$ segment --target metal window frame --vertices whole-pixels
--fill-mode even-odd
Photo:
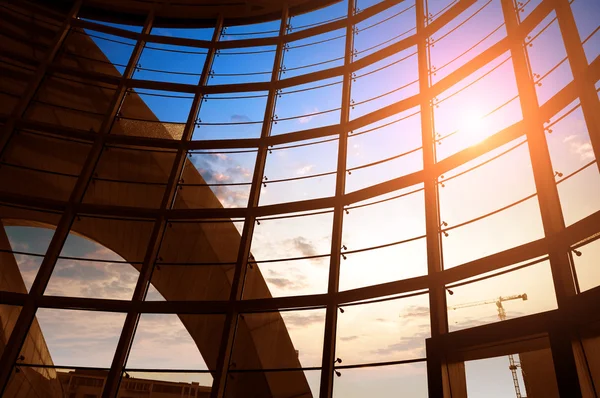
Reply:
[[[472,336],[477,330],[448,333],[445,285],[450,283],[545,254],[549,255],[558,306],[556,311],[525,317],[512,323],[530,325],[539,320],[549,335],[561,397],[581,396],[570,334],[578,321],[568,314],[583,311],[578,302],[588,303],[595,293],[577,294],[570,249],[572,245],[598,232],[600,212],[591,215],[569,227],[565,227],[542,123],[579,97],[598,165],[600,158],[600,105],[594,84],[600,77],[600,60],[588,66],[568,0],[543,0],[523,22],[518,20],[514,0],[500,0],[508,33],[505,38],[435,84],[430,83],[429,37],[473,4],[475,0],[461,0],[433,22],[428,23],[427,0],[416,0],[417,34],[353,62],[354,25],[402,2],[398,0],[386,0],[357,14],[354,0],[348,0],[348,14],[345,19],[290,33],[287,29],[290,17],[287,2],[283,7],[278,37],[219,41],[224,21],[219,18],[211,41],[152,36],[153,12],[148,17],[140,34],[76,18],[81,6],[81,0],[74,4],[42,62],[29,61],[37,67],[34,76],[13,114],[0,120],[4,125],[0,146],[1,154],[16,129],[37,129],[70,138],[83,139],[93,145],[69,201],[65,203],[1,193],[0,202],[60,211],[62,215],[40,269],[29,294],[0,292],[0,303],[23,307],[0,361],[0,393],[5,387],[38,308],[84,309],[124,312],[127,316],[102,397],[115,398],[140,313],[226,313],[226,320],[211,396],[222,398],[239,314],[245,312],[315,307],[326,308],[323,354],[321,372],[320,398],[330,398],[333,393],[336,330],[338,307],[342,304],[382,296],[426,289],[429,295],[432,338],[427,341],[427,372],[430,398],[447,396],[449,380],[444,366],[449,347],[465,335]],[[482,155],[519,136],[519,128],[526,129],[545,235],[542,239],[447,270],[443,270],[438,192],[438,177],[446,171]],[[344,206],[411,185],[425,183],[425,201],[428,274],[424,276],[346,291],[338,292]],[[155,221],[153,230],[132,301],[43,296],[44,291],[77,214],[89,214],[139,217]],[[255,222],[257,217],[325,208],[334,208],[328,289],[326,294],[266,299],[241,300]],[[245,222],[229,301],[215,302],[144,302],[167,219],[243,218]],[[524,120],[506,129],[475,150],[465,150],[438,162],[435,155],[432,99],[506,51],[511,51]],[[420,106],[423,147],[423,170],[345,195],[346,160],[348,132],[415,106]],[[177,153],[160,208],[155,210],[83,204],[82,199],[105,145],[114,144],[176,149]],[[335,195],[327,198],[258,207],[267,150],[272,145],[334,135],[339,136]],[[188,150],[221,148],[257,148],[258,152],[247,209],[173,209],[172,205]],[[106,81],[117,87],[99,133],[95,133],[55,127],[23,119],[24,114],[45,77],[57,73],[73,73],[84,78]],[[181,141],[108,134],[129,88],[144,88],[194,93],[193,102]],[[353,120],[349,116],[352,73],[415,44],[418,52],[419,94]],[[270,136],[278,89],[342,75],[342,110],[339,124],[301,132]],[[191,141],[194,124],[205,94],[234,92],[269,91],[260,139]],[[552,11],[556,11],[574,80],[545,104],[539,107],[522,39]],[[136,43],[123,76],[119,78],[74,70],[53,62],[71,27],[88,28],[133,39]],[[146,42],[151,42],[207,48],[209,52],[198,85],[132,80],[132,75]],[[346,30],[344,65],[287,79],[279,78],[285,43],[342,28]],[[215,53],[218,49],[252,47],[275,44],[276,53],[270,82],[208,86],[207,81]],[[486,330],[502,330],[504,326],[488,325]]]

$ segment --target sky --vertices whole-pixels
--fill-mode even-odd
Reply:
[[[423,275],[427,273],[423,185],[419,184],[351,205],[343,220],[344,257],[341,262],[340,291]],[[506,53],[435,98],[434,117],[438,161],[480,142],[522,119],[510,53]],[[251,249],[273,297],[326,293],[333,214],[329,213],[260,221],[252,239]],[[424,358],[424,343],[430,332],[427,294],[375,303],[346,306],[338,318],[336,352],[345,365]],[[440,185],[440,218],[451,228],[536,194],[527,140],[523,136],[445,174]],[[415,107],[351,132],[348,139],[346,194],[422,169],[420,110]],[[269,148],[259,206],[335,195],[338,143],[336,136]],[[117,254],[93,241],[71,234],[61,254],[88,260],[59,260],[46,291],[48,295],[124,299],[130,299],[139,273]],[[37,316],[56,366],[109,367],[125,315],[40,309]],[[442,240],[445,269],[544,237],[537,197],[532,197],[499,213],[449,230]],[[499,0],[480,0],[433,36],[431,55],[433,85],[506,36]],[[527,292],[529,299],[504,303],[509,318],[555,309],[556,304],[548,260],[540,259],[540,263],[486,280],[453,288],[454,295],[447,295],[448,307]],[[200,353],[176,315],[142,315],[126,368],[147,368],[207,369]],[[416,47],[411,47],[356,72],[352,85],[351,120],[418,93]],[[341,77],[283,89],[276,104],[272,136],[340,123]],[[193,140],[260,137],[267,92],[209,95],[200,112]],[[334,397],[397,396],[399,392],[412,397],[427,397],[425,363],[344,370],[334,384]],[[544,124],[552,125],[546,137],[554,170],[566,177],[595,160],[579,102],[575,101]],[[566,56],[553,13],[529,34],[535,38],[527,48],[541,105],[573,79],[568,60],[554,69]],[[207,51],[152,43],[144,49],[134,78],[197,84]],[[415,1],[405,1],[359,24],[355,44],[356,60],[415,33]],[[344,31],[340,30],[290,43],[283,60],[284,79],[343,64]],[[269,80],[274,58],[274,46],[221,51],[215,59],[210,85]],[[208,183],[251,183],[257,152],[233,153],[229,150],[192,152],[191,161]],[[567,226],[599,210],[600,174],[593,165],[557,184]],[[323,309],[281,313],[303,367],[320,366],[325,315]],[[469,397],[513,397],[514,391],[506,357],[469,362],[466,366]],[[193,98],[187,94],[141,90],[137,92],[162,122],[185,123]],[[27,227],[5,227],[13,250],[43,255],[51,238],[52,230]],[[495,304],[450,310],[448,314],[450,331],[498,321]],[[574,257],[581,291],[600,285],[600,276],[593,259],[600,255],[600,239],[579,249],[583,255]],[[582,40],[598,27],[600,4],[594,0],[573,0],[572,7]],[[133,41],[90,31],[99,47],[114,64],[126,65]],[[307,25],[343,17],[348,7],[343,1],[327,8],[291,18],[292,31],[305,29]],[[248,26],[227,28],[221,40],[277,35],[279,21]],[[211,187],[225,207],[245,207],[248,199],[249,185]],[[16,255],[27,288],[32,284],[41,260],[35,256]],[[151,33],[169,36],[210,39],[213,30],[156,28]],[[210,374],[138,374],[143,377],[210,383]],[[589,63],[600,54],[600,32],[596,32],[583,46]],[[314,396],[318,396],[319,371],[305,371]],[[434,15],[451,3],[447,0],[429,0],[429,11]],[[524,19],[540,1],[530,0],[520,15]],[[164,299],[152,287],[147,300]],[[359,1],[362,10],[375,3]],[[293,258],[317,255],[322,257],[298,260]],[[474,15],[457,30],[451,30]],[[251,76],[229,76],[249,72]]]

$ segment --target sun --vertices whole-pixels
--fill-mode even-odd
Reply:
[[[461,127],[460,130],[464,135],[467,140],[472,144],[478,143],[483,140],[486,136],[486,124],[482,113],[474,109],[466,109],[460,117],[460,123]]]

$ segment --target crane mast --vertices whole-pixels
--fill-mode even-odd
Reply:
[[[447,308],[453,310],[470,307],[492,304],[496,304],[498,314],[498,318],[502,321],[506,320],[506,312],[502,303],[506,301],[517,300],[521,299],[525,302],[528,298],[526,293],[523,294],[507,296],[501,296],[495,299],[476,302],[461,304]],[[516,398],[525,398],[521,393],[520,387],[518,379],[517,370],[520,365],[515,359],[513,354],[508,354],[509,364],[509,369],[511,373],[516,394]]]

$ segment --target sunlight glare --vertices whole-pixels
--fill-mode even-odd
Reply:
[[[485,130],[486,128],[485,124],[485,120],[481,114],[481,113],[473,109],[467,109],[460,117],[462,127],[460,129],[464,134],[466,139],[469,141],[469,145],[473,145],[481,141],[486,138]]]

